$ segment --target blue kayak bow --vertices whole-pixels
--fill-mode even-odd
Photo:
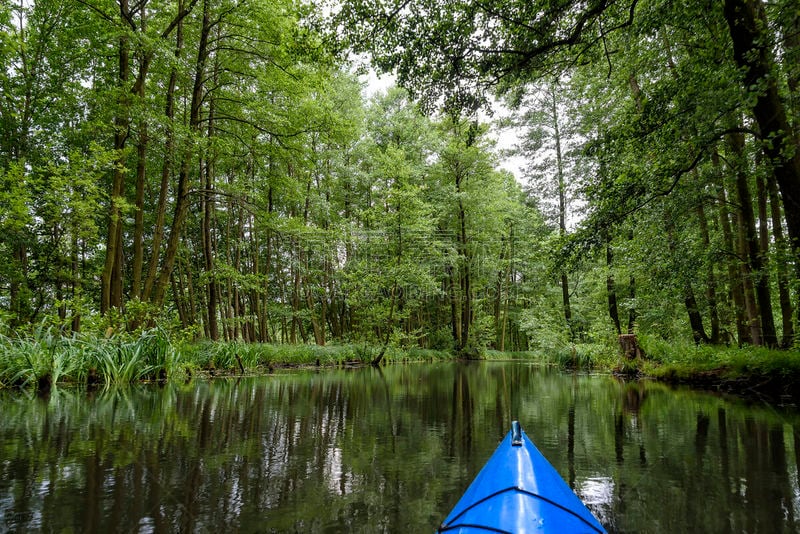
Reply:
[[[468,534],[485,532],[508,533],[606,533],[605,529],[580,500],[522,430],[518,421],[513,421],[512,428],[439,528],[437,532]]]

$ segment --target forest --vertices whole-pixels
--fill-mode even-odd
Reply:
[[[15,340],[45,328],[67,336],[136,336],[155,327],[189,340],[306,345],[361,343],[373,346],[446,350],[469,357],[486,351],[555,350],[584,343],[616,347],[619,334],[636,334],[646,343],[795,348],[800,297],[800,7],[796,0],[591,0],[587,1],[409,0],[316,2],[311,0],[13,0],[0,6],[0,335]],[[398,86],[371,93],[365,88],[364,65],[393,76]],[[511,129],[519,136],[513,149],[499,148],[498,139]],[[511,157],[525,163],[516,175],[501,166]]]

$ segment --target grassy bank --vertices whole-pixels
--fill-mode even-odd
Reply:
[[[174,339],[164,330],[158,328],[146,331],[136,336],[125,334],[108,337],[86,336],[65,337],[55,328],[41,328],[23,337],[0,337],[0,388],[35,389],[46,392],[55,384],[98,386],[170,379],[185,379],[195,376],[268,373],[278,368],[297,367],[342,367],[370,364],[380,352],[380,347],[364,344],[290,345],[226,342],[190,342]],[[614,360],[613,353],[606,346],[585,344],[565,347],[554,351],[507,352],[486,350],[472,356],[488,360],[523,360],[569,368],[608,368]],[[452,361],[460,358],[454,351],[390,347],[384,353],[383,363]]]
[[[566,344],[560,347],[546,350],[542,349],[522,352],[504,352],[488,350],[481,355],[488,360],[520,360],[533,361],[540,364],[557,366],[567,370],[587,370],[612,371],[619,362],[618,348],[606,344],[598,343],[579,343],[577,344]]]
[[[642,343],[646,356],[637,365],[642,375],[670,383],[680,383],[738,393],[757,393],[775,397],[785,395],[800,398],[800,350],[778,350],[759,347],[727,347],[669,343],[661,340],[644,339]]]
[[[308,366],[339,367],[369,364],[379,353],[380,347],[362,344],[304,345],[286,345],[219,342],[187,342],[173,339],[162,329],[153,329],[134,337],[125,335],[102,338],[87,336],[65,337],[58,330],[42,328],[25,337],[0,337],[0,388],[34,389],[46,392],[56,383],[94,387],[135,382],[233,374],[268,373],[277,368]],[[625,361],[616,345],[602,343],[565,345],[557,349],[523,352],[482,351],[478,357],[488,360],[524,360],[568,369],[597,370],[740,393],[763,393],[775,397],[788,395],[800,399],[800,352],[763,349],[701,346],[671,342],[643,336],[640,342],[645,357]],[[383,359],[385,363],[450,361],[458,358],[454,352],[409,348],[388,347]]]
[[[172,340],[165,331],[158,329],[147,331],[136,337],[126,335],[101,338],[84,336],[64,337],[55,329],[40,329],[25,337],[0,337],[0,388],[32,388],[47,392],[55,383],[95,386],[174,378],[183,379],[198,375],[209,375],[269,372],[281,367],[316,366],[331,367],[368,364],[378,355],[380,348],[361,344],[344,344],[323,346],[309,345],[286,345],[210,342],[191,343]],[[404,349],[388,347],[383,359],[386,363],[420,361],[441,361],[455,359],[454,353],[416,348]]]
[[[758,347],[736,347],[697,345],[692,343],[669,341],[654,337],[643,336],[639,339],[643,357],[630,360],[623,358],[620,347],[612,343],[599,343],[567,345],[558,349],[523,354],[525,358],[570,369],[592,370],[619,374],[636,378],[646,378],[674,384],[684,384],[699,388],[750,396],[761,396],[780,401],[790,397],[796,402],[800,402],[800,350],[777,350]],[[508,353],[497,353],[497,357],[508,359]]]
[[[312,345],[291,345],[225,342],[203,342],[183,346],[181,350],[182,357],[195,368],[213,371],[218,370],[225,372],[241,372],[242,368],[252,371],[268,371],[272,368],[306,366],[336,367],[369,364],[380,353],[380,347],[361,344],[332,344],[324,346]],[[454,356],[449,352],[416,348],[402,349],[388,346],[383,358],[386,363],[434,361],[453,360]]]

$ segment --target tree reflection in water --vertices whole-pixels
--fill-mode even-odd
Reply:
[[[56,388],[47,400],[8,394],[0,398],[0,530],[173,532],[178,531],[296,531],[431,532],[448,512],[496,446],[513,419],[518,419],[539,448],[611,532],[790,532],[799,530],[798,434],[797,412],[648,383],[621,383],[608,376],[569,375],[520,363],[474,362],[467,365],[453,364],[393,366],[381,369],[292,373],[255,378],[138,387],[88,394]]]

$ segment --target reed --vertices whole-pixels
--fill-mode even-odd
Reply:
[[[126,384],[147,379],[164,379],[173,374],[180,362],[180,358],[168,336],[163,330],[157,328],[143,332],[140,336],[133,339],[120,338],[100,341],[96,340],[90,342],[87,352],[91,362],[95,367],[103,381],[107,384]]]
[[[28,387],[34,385],[39,389],[46,388],[62,380],[67,379],[77,374],[80,363],[80,348],[75,338],[63,337],[55,327],[39,327],[28,337],[15,337],[0,336],[0,386]]]
[[[119,336],[108,338],[65,336],[56,327],[40,327],[25,336],[12,337],[0,336],[0,387],[8,387],[46,389],[58,383],[85,383],[90,374],[96,376],[97,381],[106,384],[125,384],[146,379],[164,378],[173,374],[180,367],[180,357],[176,348],[166,333],[160,329],[149,330],[136,337]]]
[[[562,343],[557,346],[530,351],[504,352],[489,350],[485,351],[484,358],[491,360],[523,360],[545,365],[551,365],[570,370],[606,370],[614,368],[619,358],[618,349],[603,343]]]

